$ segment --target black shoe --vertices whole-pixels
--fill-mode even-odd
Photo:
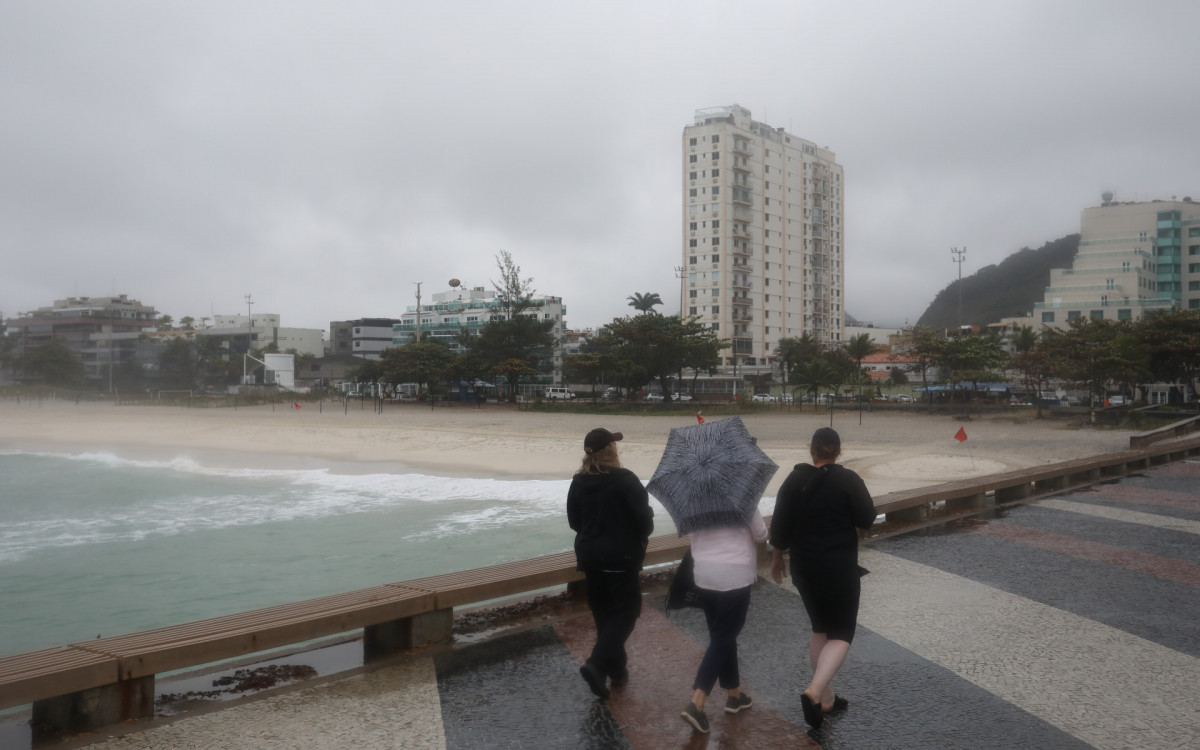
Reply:
[[[681,713],[682,718],[693,727],[696,731],[707,734],[710,730],[706,713],[695,707],[695,703],[689,702]]]
[[[603,674],[596,666],[587,661],[580,669],[581,674],[594,694],[601,699],[607,699],[610,695],[609,690],[605,684],[605,678]]]
[[[611,687],[619,687],[628,683],[629,679],[629,672],[625,669],[623,669],[610,677],[610,683]]]
[[[801,697],[801,702],[803,714],[806,722],[814,729],[818,729],[822,726],[824,718],[820,702],[812,699],[807,693],[803,693]]]
[[[736,697],[728,696],[725,706],[725,712],[731,714],[736,714],[742,710],[750,708],[753,704],[751,697],[743,693]]]
[[[848,700],[841,696],[835,695],[832,709],[826,710],[822,709],[824,714],[828,715],[845,712],[848,708]]]

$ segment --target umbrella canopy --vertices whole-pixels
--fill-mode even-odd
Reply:
[[[727,527],[747,527],[767,485],[779,467],[757,445],[739,417],[672,429],[661,460],[646,488],[667,510],[681,535],[704,529]]]

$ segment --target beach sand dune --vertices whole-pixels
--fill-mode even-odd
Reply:
[[[693,415],[595,415],[520,411],[508,406],[390,404],[378,415],[366,404],[352,403],[347,411],[340,403],[230,409],[138,406],[26,400],[21,403],[0,401],[0,449],[67,451],[109,451],[126,457],[163,459],[184,456],[219,465],[313,468],[323,466],[342,472],[410,471],[426,474],[566,479],[575,471],[582,455],[582,439],[587,430],[600,426],[625,433],[621,447],[623,463],[646,480],[654,472],[671,428],[696,423]],[[959,420],[946,415],[885,411],[859,412],[838,412],[832,419],[843,440],[843,463],[859,472],[875,494],[1121,450],[1128,447],[1128,431],[1086,428],[1057,419],[1038,420],[1021,412]],[[766,492],[773,494],[793,464],[808,460],[806,447],[813,430],[831,423],[828,412],[790,410],[744,415],[744,421],[761,446],[782,468]],[[969,438],[963,443],[953,437],[962,426]]]

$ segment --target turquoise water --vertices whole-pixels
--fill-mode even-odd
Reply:
[[[322,468],[298,471],[212,468],[183,457],[168,461],[133,461],[105,453],[55,454],[0,450],[0,656],[187,621],[428,575],[569,550],[574,537],[565,522],[564,505],[569,480],[533,481],[434,477],[416,474],[339,474]],[[664,512],[656,505],[660,534],[671,529]]]

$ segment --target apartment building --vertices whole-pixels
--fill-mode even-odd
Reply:
[[[18,357],[53,340],[59,341],[81,358],[88,379],[100,380],[111,372],[110,366],[136,358],[139,338],[145,332],[154,330],[158,322],[158,314],[155,308],[122,294],[109,297],[68,297],[7,320],[8,329],[15,339],[14,354]]]
[[[496,292],[482,287],[466,288],[458,285],[456,280],[452,289],[432,294],[432,302],[407,307],[399,322],[393,326],[393,346],[401,346],[428,333],[436,340],[446,343],[455,351],[462,351],[456,339],[463,329],[475,336],[489,321],[505,319],[504,307]],[[540,321],[552,321],[551,335],[553,342],[549,355],[553,370],[550,382],[562,383],[563,348],[566,308],[561,298],[537,294],[531,300],[531,306],[521,314]]]
[[[696,317],[732,343],[722,354],[725,367],[764,371],[770,367],[779,338],[808,334],[822,343],[842,341],[844,325],[844,174],[832,151],[778,128],[753,120],[749,110],[735,105],[696,110],[693,124],[685,127],[682,140],[683,163],[681,315]]]
[[[1148,310],[1176,307],[1200,309],[1200,204],[1189,199],[1123,203],[1113,201],[1111,193],[1104,193],[1101,205],[1084,209],[1082,214],[1080,247],[1070,269],[1053,269],[1043,301],[1036,303],[1031,322],[1033,326],[1066,327],[1071,320],[1082,317],[1116,320],[1138,319]]]
[[[328,348],[331,354],[347,354],[373,360],[378,360],[383,350],[393,346],[393,328],[402,321],[395,318],[362,318],[350,321],[330,321]]]

